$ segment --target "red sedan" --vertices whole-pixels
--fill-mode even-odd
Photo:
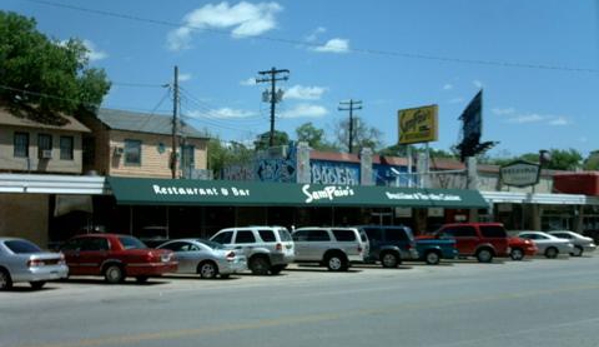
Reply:
[[[508,242],[510,249],[510,256],[512,260],[518,260],[516,261],[522,260],[526,256],[534,256],[538,251],[538,249],[534,242],[530,240],[517,237],[509,237]]]
[[[61,250],[65,256],[69,271],[69,275],[81,275],[104,276],[107,283],[121,283],[127,276],[135,277],[138,282],[144,282],[150,277],[177,271],[177,263],[174,253],[168,250],[149,249],[144,243],[133,236],[113,234],[88,234],[74,237],[65,243]]]

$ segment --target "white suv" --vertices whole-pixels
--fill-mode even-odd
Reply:
[[[287,267],[294,259],[294,244],[288,231],[285,227],[261,226],[251,226],[247,227],[238,227],[222,229],[209,239],[234,249],[243,250],[248,260],[248,267],[255,275],[277,274]]]
[[[292,235],[296,248],[296,262],[317,262],[332,271],[346,271],[352,262],[364,262],[364,258],[369,252],[369,243],[366,235],[355,228],[329,227],[303,227],[295,230]]]

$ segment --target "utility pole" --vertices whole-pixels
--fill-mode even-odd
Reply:
[[[270,101],[271,105],[270,130],[269,147],[272,147],[274,142],[275,118],[275,105],[282,100],[283,93],[281,89],[276,93],[276,81],[284,81],[288,80],[288,76],[286,75],[277,79],[277,74],[288,74],[291,72],[286,69],[281,69],[277,70],[274,66],[269,70],[261,71],[257,72],[261,75],[271,75],[268,77],[256,79],[256,83],[270,82],[271,86],[271,90],[269,94],[268,99],[265,97],[262,99],[266,102]],[[268,92],[265,92],[266,97]]]
[[[172,146],[170,162],[171,168],[172,178],[175,179],[177,172],[177,148],[178,144],[177,137],[178,113],[179,94],[178,85],[178,66],[174,66],[174,77],[173,92],[174,96],[173,103],[173,108],[172,131]]]
[[[349,101],[344,101],[340,102],[340,106],[338,108],[339,111],[349,111],[349,143],[348,145],[349,153],[353,153],[353,132],[354,134],[353,127],[353,111],[362,109],[362,101],[350,99]]]

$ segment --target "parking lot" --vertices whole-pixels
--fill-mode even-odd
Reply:
[[[582,258],[536,259],[517,262],[507,260],[482,265],[472,260],[460,260],[429,266],[418,263],[405,263],[397,269],[384,269],[374,265],[356,265],[346,273],[334,273],[318,267],[293,265],[280,275],[262,277],[244,273],[225,280],[200,280],[193,276],[164,276],[140,285],[131,280],[119,285],[106,285],[102,278],[83,277],[49,284],[42,291],[32,291],[28,285],[18,285],[12,291],[0,293],[0,346],[205,346],[242,344],[246,346],[359,346],[377,344],[415,346],[516,346],[561,346],[574,344],[578,346],[596,346],[595,329],[598,323],[599,258],[586,256]]]

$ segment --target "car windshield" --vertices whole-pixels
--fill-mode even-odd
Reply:
[[[292,238],[290,233],[285,229],[278,229],[278,231],[281,241],[284,242],[292,241]]]
[[[127,249],[144,249],[148,248],[143,242],[136,238],[132,237],[119,237],[119,240],[124,248]]]
[[[22,240],[13,240],[9,241],[5,241],[5,243],[6,247],[10,249],[13,253],[18,254],[36,253],[43,252],[38,246],[28,241]]]
[[[208,247],[212,249],[220,250],[221,249],[225,249],[225,247],[221,244],[217,242],[212,241],[203,239],[198,239],[197,241]]]

